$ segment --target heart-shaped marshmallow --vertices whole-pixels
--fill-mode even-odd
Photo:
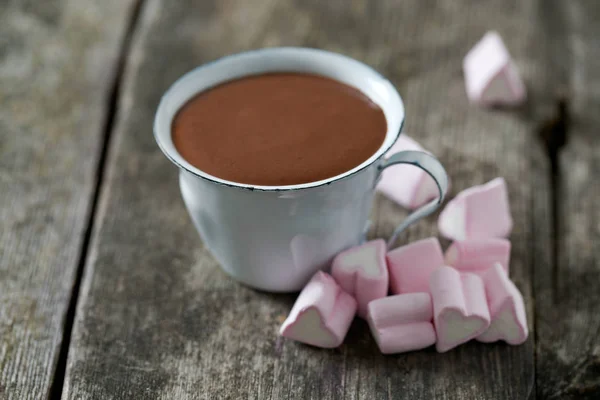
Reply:
[[[428,293],[409,293],[381,298],[370,302],[368,306],[368,324],[382,354],[391,354],[421,349],[433,345],[436,341],[436,334],[432,322],[433,314],[431,298]]]
[[[354,296],[357,301],[358,307],[358,315],[366,319],[368,302],[386,296],[388,292],[388,270],[385,259],[386,243],[381,239],[377,239],[363,244],[344,251],[338,254],[335,258],[332,265],[332,276],[344,291]]]
[[[492,266],[496,263],[500,263],[504,269],[508,272],[510,256],[511,244],[508,240],[501,238],[487,238],[485,239],[478,239],[454,242],[447,250],[445,254],[445,263],[462,272],[485,273]]]
[[[486,330],[490,324],[490,318],[483,281],[478,275],[467,273],[460,273],[452,267],[443,266],[432,273],[430,281],[430,291],[433,303],[434,323],[437,334],[437,340],[436,347],[439,352],[445,352],[478,336]]]
[[[423,170],[417,167],[410,165],[398,165],[393,168],[389,168],[383,171],[381,178],[376,189],[389,198],[405,208],[414,209],[437,197],[438,193],[438,189],[434,180]],[[389,156],[400,151],[411,150],[423,151],[423,148],[415,141],[403,133],[385,155]]]
[[[337,347],[342,343],[356,312],[356,302],[353,297],[343,291],[337,284],[332,277],[323,272],[319,271],[312,278],[299,295],[289,315],[280,328],[280,334],[285,337],[314,346],[326,348],[332,348]]]
[[[469,188],[461,192],[449,202],[441,213],[438,222],[440,233],[445,237],[456,240],[477,239],[496,237],[505,237],[509,235],[513,224],[510,212],[509,203],[505,180],[501,178],[497,178],[485,184]]]
[[[439,241],[435,236],[430,238],[423,239],[397,248],[388,252],[386,257],[389,271],[391,292],[395,294],[421,292],[429,292],[429,281],[431,273],[438,268],[445,265],[442,250]]]
[[[503,340],[508,343],[513,345],[517,345],[525,342],[528,336],[528,328],[523,297],[500,264],[496,264],[483,275],[483,277],[491,318],[491,323],[488,329],[476,338],[482,342],[493,342],[499,340]]]
[[[517,68],[511,58],[501,38],[497,32],[492,31],[485,34],[483,38],[470,50],[463,60],[463,69],[465,77],[465,83],[467,94],[471,102],[488,106],[495,105],[514,105],[522,103],[526,96],[525,86],[520,77]]]

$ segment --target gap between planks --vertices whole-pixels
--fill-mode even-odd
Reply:
[[[86,228],[78,259],[75,277],[63,326],[63,336],[60,346],[58,358],[49,393],[49,400],[60,400],[62,396],[68,355],[81,283],[90,245],[100,194],[104,180],[106,163],[111,136],[116,118],[118,102],[120,97],[121,87],[127,58],[131,45],[132,37],[138,22],[144,0],[135,0],[132,13],[127,24],[126,31],[119,52],[116,66],[108,98],[108,104],[106,113],[99,159],[96,169],[95,181],[90,209],[87,218]]]

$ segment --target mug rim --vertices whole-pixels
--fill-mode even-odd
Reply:
[[[304,47],[273,47],[246,51],[225,56],[201,65],[189,71],[176,80],[162,96],[154,118],[153,134],[158,146],[165,156],[174,164],[183,170],[197,177],[223,186],[254,191],[275,192],[294,191],[320,187],[348,178],[362,171],[371,166],[389,150],[397,140],[403,129],[405,118],[405,110],[401,96],[389,80],[373,68],[353,58],[337,53],[324,50]],[[229,81],[263,73],[276,72],[290,72],[284,68],[271,70],[267,68],[262,72],[237,75],[228,79],[214,81],[213,85],[196,91],[183,102],[174,113],[169,112],[167,104],[176,91],[201,74],[212,68],[218,68],[220,64],[242,62],[251,57],[257,57],[272,56],[278,54],[294,55],[300,57],[317,57],[335,59],[360,69],[372,79],[376,80],[380,89],[385,88],[392,104],[397,109],[390,111],[391,105],[387,107],[362,90],[358,89],[381,108],[386,117],[387,129],[383,143],[369,158],[356,166],[340,174],[321,180],[298,184],[273,186],[249,184],[226,180],[207,173],[196,167],[183,158],[172,144],[165,143],[165,134],[170,142],[172,135],[172,120],[183,105],[194,96],[210,88]],[[388,112],[394,112],[399,114],[399,120],[396,126],[390,126]],[[319,74],[330,79],[341,81],[323,74]],[[165,129],[165,119],[168,119],[168,129]],[[318,74],[309,70],[304,73]],[[350,85],[346,82],[340,82]]]

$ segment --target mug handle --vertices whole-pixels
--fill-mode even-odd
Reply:
[[[442,203],[447,193],[448,187],[448,177],[446,172],[442,165],[436,158],[429,154],[419,151],[403,151],[394,154],[380,164],[379,169],[380,174],[387,168],[399,164],[409,164],[420,168],[433,178],[437,186],[439,193],[439,197],[422,206],[410,214],[394,231],[387,243],[388,249],[392,246],[400,233],[410,225],[422,218],[432,214]]]

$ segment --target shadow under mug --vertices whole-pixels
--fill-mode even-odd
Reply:
[[[387,159],[383,157],[400,135],[405,117],[404,107],[401,98],[391,83],[373,69],[351,58],[322,50],[303,48],[270,48],[232,55],[194,69],[182,77],[164,94],[155,116],[154,133],[157,143],[166,156],[180,168],[179,179],[182,196],[193,221],[204,243],[225,271],[244,284],[263,290],[278,292],[299,291],[317,270],[327,268],[335,255],[342,250],[358,244],[363,240],[376,185],[383,169],[398,164],[411,164],[424,170],[434,179],[439,191],[439,197],[409,215],[389,239],[388,245],[392,245],[398,234],[409,225],[435,211],[446,196],[448,181],[444,168],[432,155],[416,151],[407,151],[394,154]],[[180,108],[196,94],[227,81],[247,76],[271,72],[298,72],[325,76],[356,88],[381,107],[387,120],[387,132],[382,146],[367,160],[343,174],[319,181],[289,186],[265,186],[237,183],[221,179],[200,170],[189,163],[178,153],[172,141],[171,132],[172,121]]]

